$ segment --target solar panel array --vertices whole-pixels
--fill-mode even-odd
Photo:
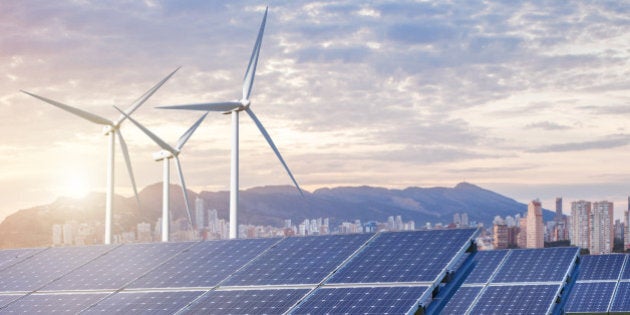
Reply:
[[[469,252],[477,231],[473,229],[443,230],[237,240],[176,243],[138,244],[11,250],[0,251],[0,313],[175,314],[317,314],[321,313],[368,314],[515,314],[630,313],[630,260],[627,255],[579,256],[578,248],[562,248]]]
[[[530,249],[488,251],[476,252],[471,261],[472,267],[460,288],[444,303],[444,307],[440,311],[444,314],[550,314],[556,310],[556,302],[560,296],[576,264],[580,249],[573,247],[566,248]]]
[[[376,314],[413,312],[431,302],[432,294],[451,270],[457,270],[467,259],[466,251],[471,248],[477,229],[444,230],[258,239],[211,241],[206,242],[137,244],[0,251],[0,313],[49,313],[126,314],[130,313],[163,314],[245,314],[312,313],[346,311]]]
[[[584,313],[598,314],[621,313],[630,313],[630,280],[624,277],[627,271],[630,260],[628,255],[616,254],[585,256],[581,258],[581,262],[576,283],[571,291],[564,309],[567,314]]]

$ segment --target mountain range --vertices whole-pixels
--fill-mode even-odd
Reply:
[[[452,188],[441,187],[427,188],[411,187],[404,189],[391,189],[369,186],[324,188],[304,193],[304,198],[291,186],[273,186],[257,187],[241,191],[239,206],[239,224],[282,226],[285,219],[291,219],[294,224],[299,223],[306,219],[329,218],[331,224],[338,224],[344,221],[386,221],[389,216],[401,215],[404,222],[414,220],[417,227],[424,226],[426,222],[447,224],[452,222],[454,213],[467,213],[470,220],[490,225],[495,216],[524,215],[527,209],[527,205],[472,184],[463,182]],[[104,193],[92,193],[81,199],[60,198],[51,204],[20,210],[6,217],[0,225],[0,248],[50,246],[53,224],[62,224],[67,221],[87,222],[102,221],[104,216]],[[138,209],[135,199],[116,196],[114,202],[114,233],[133,230],[137,223],[148,222],[153,226],[161,214],[162,200],[162,183],[157,183],[146,187],[139,194],[142,209]],[[203,198],[206,208],[217,210],[219,218],[228,219],[229,207],[229,191],[195,193],[187,191],[194,210],[194,199]],[[186,217],[180,186],[170,185],[172,218]],[[545,221],[553,218],[553,212],[544,210]]]

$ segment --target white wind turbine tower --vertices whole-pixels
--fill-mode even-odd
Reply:
[[[112,222],[113,214],[112,214],[114,190],[114,161],[115,137],[117,136],[120,142],[121,150],[123,154],[138,206],[140,209],[140,203],[126,143],[120,131],[120,125],[126,119],[126,115],[122,115],[115,121],[110,120],[89,112],[40,96],[22,90],[22,92],[62,109],[96,124],[104,125],[104,135],[109,137],[107,168],[107,179],[105,217],[105,229],[104,244],[112,244]],[[130,115],[136,110],[166,82],[179,68],[177,68],[167,76],[146,92],[139,98],[126,110],[125,114]]]
[[[268,7],[265,12],[243,81],[242,96],[240,100],[221,102],[206,103],[185,105],[163,106],[158,108],[173,109],[200,110],[201,111],[217,111],[232,115],[232,141],[231,164],[230,205],[230,219],[229,235],[232,239],[238,237],[238,223],[239,163],[239,113],[244,110],[252,119],[282,164],[301,195],[304,196],[302,191],[274,143],[262,124],[250,107],[250,97],[253,85],[258,60],[265,26],[268,9]]]
[[[208,113],[205,114],[196,121],[179,139],[175,147],[171,146],[134,119],[130,117],[116,106],[113,106],[163,149],[153,154],[154,161],[163,161],[163,196],[162,219],[162,242],[169,242],[169,234],[170,230],[169,225],[170,221],[169,214],[169,202],[170,166],[170,159],[174,158],[176,163],[178,173],[186,208],[189,223],[192,225],[191,215],[188,197],[186,191],[186,187],[180,161],[178,157],[182,148],[205,118]]]

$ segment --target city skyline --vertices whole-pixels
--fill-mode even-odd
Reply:
[[[544,208],[553,209],[555,197],[564,197],[565,205],[575,200],[614,201],[616,219],[627,206],[629,173],[623,166],[629,153],[630,132],[622,115],[629,112],[628,79],[630,40],[626,30],[628,8],[614,3],[462,3],[444,4],[399,2],[371,5],[352,1],[340,3],[269,3],[269,18],[256,80],[256,107],[300,185],[309,191],[321,187],[372,185],[392,188],[450,186],[465,180],[525,203],[539,197]],[[133,116],[170,142],[196,120],[198,113],[163,112],[153,106],[238,97],[232,90],[240,81],[265,4],[246,2],[184,4],[153,1],[122,4],[29,1],[0,4],[5,30],[0,36],[3,79],[0,89],[0,106],[4,115],[0,188],[3,193],[0,218],[16,210],[50,202],[59,196],[105,190],[104,151],[106,140],[96,129],[53,107],[19,93],[20,88],[105,116],[116,114],[111,105],[126,107],[168,69],[182,65],[182,69]],[[194,191],[229,189],[229,120],[209,116],[183,153],[188,187]],[[265,146],[253,123],[242,123],[241,187],[291,184],[271,150]],[[138,131],[128,127],[126,137],[139,188],[161,181],[151,157],[155,146]],[[134,194],[118,159],[116,190],[127,196]]]

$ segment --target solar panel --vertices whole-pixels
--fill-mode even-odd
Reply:
[[[415,231],[409,232],[382,233],[374,239],[355,257],[332,277],[329,283],[371,283],[394,282],[410,282],[435,281],[438,276],[448,265],[454,257],[470,240],[475,233],[476,229],[456,229],[450,230]]]
[[[182,314],[281,314],[287,311],[310,291],[309,289],[269,289],[265,290],[240,290],[210,291],[205,294],[183,310]]]
[[[579,248],[573,247],[565,247],[563,248],[532,249],[512,250],[502,267],[497,273],[492,282],[494,283],[525,282],[538,282],[563,281],[571,264],[576,258],[579,253]]]
[[[0,271],[0,291],[32,291],[41,287],[51,281],[92,260],[106,252],[114,248],[114,246],[103,245],[99,246],[68,247],[58,248],[50,248],[42,251],[18,264],[10,266]]]
[[[222,285],[234,286],[255,285],[298,284],[316,284],[320,282],[370,238],[374,234],[351,234],[349,235],[335,235],[300,237],[292,237],[284,239],[244,268],[226,280]]]
[[[609,255],[602,255],[582,256],[577,280],[617,280],[621,271],[624,260],[626,256],[618,254],[611,254]]]
[[[524,285],[502,286],[491,286],[487,287],[478,300],[470,314],[547,314],[556,301],[556,294],[560,288],[560,285]]]
[[[0,312],[2,312],[2,307],[3,307],[13,301],[23,296],[23,294],[19,294],[19,295],[14,294],[12,295],[0,295]]]
[[[483,287],[479,286],[475,287],[460,287],[455,293],[448,301],[440,313],[441,314],[455,314],[453,315],[465,314],[468,309],[475,299]]]
[[[607,312],[609,304],[616,286],[616,282],[594,282],[590,283],[576,283],[572,289],[566,303],[565,308],[565,312]]]
[[[619,284],[612,304],[609,311],[612,313],[615,312],[626,312],[626,313],[630,312],[630,282],[619,282]]]
[[[90,263],[75,270],[58,280],[51,283],[44,288],[44,290],[84,290],[107,289],[120,289],[126,284],[144,274],[157,265],[161,264],[181,251],[193,245],[193,243],[152,243],[150,244],[128,244],[120,246],[108,253],[99,257]]]
[[[81,314],[174,314],[203,293],[203,291],[181,291],[177,292],[121,292],[111,295],[85,311]]]
[[[130,284],[128,288],[155,288],[178,287],[213,287],[278,241],[277,237],[256,239],[228,240],[202,242],[180,254],[175,258],[162,265]]]
[[[19,262],[45,249],[41,248],[35,248],[31,249],[16,249],[0,250],[0,270]]]
[[[623,266],[622,279],[626,280],[630,279],[630,258],[628,258],[628,259],[624,267]]]
[[[410,286],[408,287],[369,287],[347,288],[321,288],[317,290],[296,308],[290,314],[402,314],[413,313],[418,307],[418,301],[421,297],[429,288],[428,286]]]
[[[35,293],[21,298],[8,305],[0,310],[1,313],[6,314],[18,313],[23,314],[56,314],[60,313],[67,314],[76,314],[107,295],[107,293],[76,293],[70,294],[66,293],[56,294],[39,294]]]
[[[474,254],[473,259],[473,266],[471,271],[463,283],[469,284],[474,283],[484,283],[488,282],[490,278],[506,255],[508,254],[509,250],[494,250],[490,251],[481,251]]]

